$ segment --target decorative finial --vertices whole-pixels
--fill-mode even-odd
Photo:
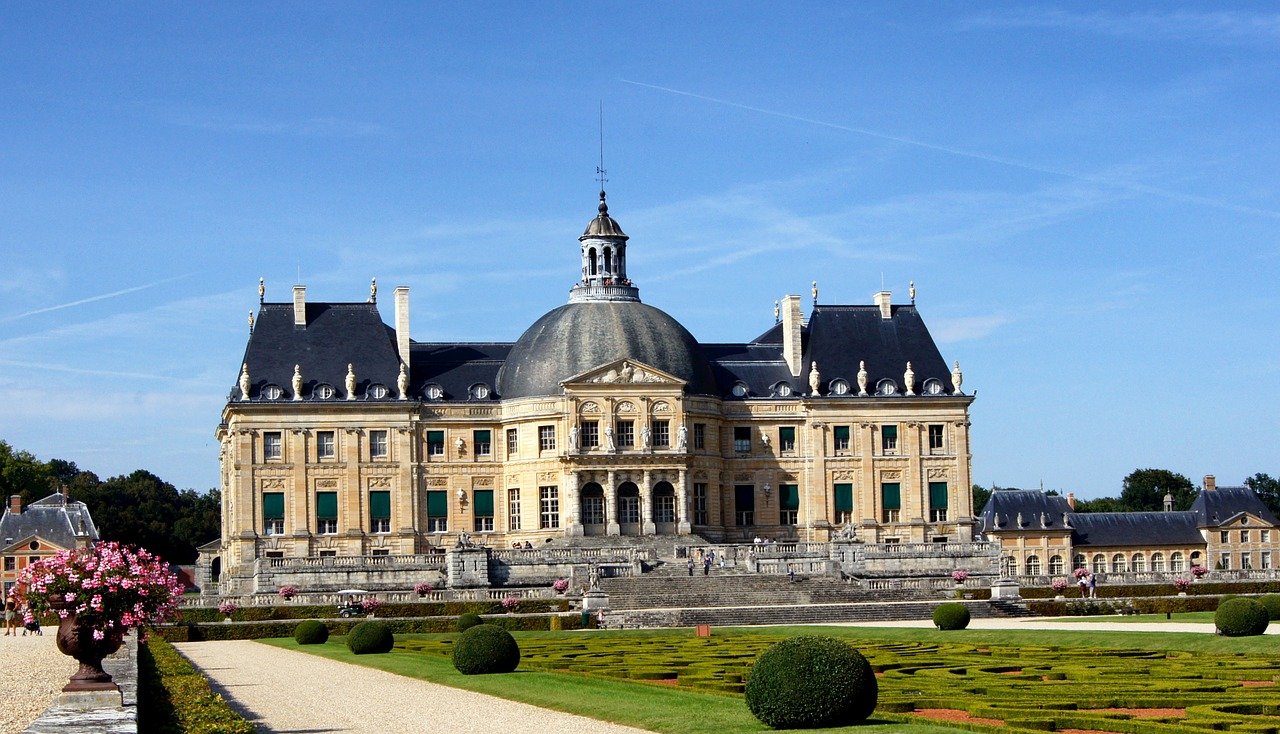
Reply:
[[[916,298],[916,290],[913,279],[912,281],[909,281],[909,296],[911,304],[914,305]]]
[[[370,295],[369,302],[375,304],[376,304],[377,294],[377,287],[376,278],[371,278]]]
[[[607,170],[604,168],[603,153],[603,101],[601,100],[599,104],[599,164],[596,170],[597,174],[597,179],[600,185],[600,203],[598,209],[600,215],[607,215],[607,209],[605,187]]]
[[[963,377],[958,360],[954,363],[954,367],[951,374],[951,379],[953,387],[953,394],[963,394],[961,388],[963,381]]]
[[[780,320],[780,302],[775,299],[773,312],[775,319],[775,323],[778,323]]]
[[[352,363],[348,363],[348,370],[345,379],[345,384],[347,395],[347,400],[354,400],[356,397],[355,393],[356,387],[356,377]]]
[[[303,381],[300,369],[300,365],[296,364],[292,378],[292,382],[293,400],[298,401],[302,400],[302,391]]]
[[[813,280],[811,287],[812,297],[814,306],[816,306],[818,302],[818,290],[817,281]]]
[[[405,364],[401,363],[399,374],[397,380],[397,386],[400,400],[408,400],[409,378],[407,368]]]
[[[859,387],[859,396],[867,396],[868,373],[865,366],[865,361],[860,361],[859,366],[859,370],[857,374],[857,383]]]
[[[811,363],[811,369],[808,376],[808,382],[811,389],[811,396],[815,397],[820,396],[821,377],[816,360]]]
[[[908,361],[906,365],[906,370],[904,374],[904,384],[906,388],[906,395],[911,396],[915,395],[914,391],[915,379],[915,375],[910,361]]]
[[[266,278],[258,278],[258,303],[261,303],[267,299],[267,282]]]
[[[239,388],[241,392],[241,400],[249,401],[250,385],[250,378],[247,363],[242,363],[242,371],[239,377]]]
[[[598,213],[602,216],[607,216],[608,210],[606,200],[606,193],[603,188],[602,188],[599,194],[600,202],[598,206]]]
[[[255,322],[254,319],[254,314],[251,309],[248,313],[248,323],[249,333],[252,334],[253,332]]]

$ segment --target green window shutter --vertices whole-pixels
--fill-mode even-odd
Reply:
[[[946,482],[928,482],[931,509],[946,509],[948,506],[948,486]]]
[[[789,441],[794,442],[795,438],[795,427],[780,427],[780,439],[783,441]]]
[[[474,440],[478,443],[490,443],[490,438],[491,432],[488,430],[476,430],[474,433]]]
[[[853,492],[851,483],[839,483],[834,485],[835,497],[835,510],[838,512],[853,512]]]
[[[316,515],[317,519],[337,519],[338,515],[337,492],[317,492],[316,497]]]
[[[446,517],[448,513],[447,492],[443,491],[427,491],[427,513],[429,517]]]
[[[737,511],[753,511],[755,502],[755,487],[752,485],[735,485],[735,504]]]
[[[882,505],[884,510],[901,510],[900,483],[882,483]]]
[[[896,441],[898,433],[897,432],[897,425],[884,425],[882,428],[882,435],[885,441]]]
[[[264,519],[284,519],[284,494],[276,492],[263,493],[263,513]]]
[[[370,518],[375,519],[389,519],[391,516],[391,503],[389,491],[371,491],[369,495]]]
[[[430,430],[432,431],[427,431],[427,444],[444,444],[444,431]]]
[[[493,490],[476,490],[474,493],[474,502],[473,500],[474,514],[477,517],[492,517],[494,513]]]
[[[779,488],[781,497],[781,509],[786,510],[799,510],[799,496],[797,484],[781,484]]]
[[[847,441],[850,437],[850,426],[834,426],[833,430],[834,438],[838,440],[842,440]]]

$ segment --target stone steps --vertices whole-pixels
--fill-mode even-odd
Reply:
[[[891,601],[934,601],[938,599],[935,593],[906,590],[872,591],[832,579],[799,577],[793,583],[785,577],[745,574],[720,574],[687,576],[657,576],[649,574],[639,577],[602,579],[601,588],[609,594],[610,609],[689,608],[714,608],[780,606],[840,603],[881,603]]]
[[[826,604],[682,608],[609,611],[605,624],[611,628],[664,627],[694,626],[700,624],[709,624],[717,626],[740,626],[837,623],[861,621],[890,621],[931,619],[934,608],[941,602],[915,601],[888,603]],[[973,618],[1003,616],[987,601],[965,601]]]

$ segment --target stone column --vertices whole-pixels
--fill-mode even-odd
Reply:
[[[611,469],[607,474],[606,482],[603,488],[605,500],[606,526],[606,536],[620,536],[620,529],[617,513],[617,493],[615,474]]]
[[[651,474],[650,470],[646,469],[643,472],[642,485],[640,491],[641,519],[641,535],[656,535],[656,526],[653,513],[653,492]]]
[[[569,512],[565,513],[567,522],[565,533],[566,537],[579,537],[584,535],[584,527],[582,521],[582,511],[580,491],[580,479],[577,471],[571,471],[565,475],[566,497]]]
[[[690,472],[685,469],[680,469],[676,486],[677,523],[677,533],[682,534],[691,534],[690,509],[691,496],[690,477]]]

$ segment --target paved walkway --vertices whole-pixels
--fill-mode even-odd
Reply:
[[[250,641],[180,643],[175,647],[207,675],[214,687],[263,732],[303,734],[414,732],[453,734],[584,732],[607,734],[643,734],[643,730],[608,723],[450,687]]]

